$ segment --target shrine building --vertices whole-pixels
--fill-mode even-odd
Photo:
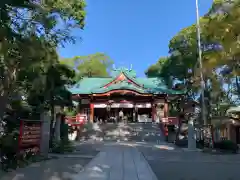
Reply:
[[[88,120],[94,122],[101,120],[105,121],[109,121],[118,117],[120,111],[129,122],[150,122],[155,121],[160,122],[162,118],[168,117],[168,100],[183,94],[183,91],[179,91],[168,88],[162,79],[158,78],[137,77],[135,70],[124,68],[113,69],[111,77],[87,78],[88,77],[83,78],[69,89],[73,96],[74,101],[78,102],[78,113],[86,115]]]

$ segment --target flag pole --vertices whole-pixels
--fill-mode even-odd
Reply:
[[[201,101],[202,105],[201,112],[204,125],[205,127],[207,124],[206,114],[205,99],[205,94],[204,96],[205,90],[205,85],[203,73],[202,56],[201,38],[201,32],[200,21],[199,8],[199,4],[198,0],[194,0],[196,1],[196,13],[197,25],[196,23],[197,33],[198,49],[198,60],[200,71],[201,88]],[[204,134],[204,139],[205,137],[205,132]]]

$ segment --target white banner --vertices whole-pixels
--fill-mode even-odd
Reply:
[[[134,104],[130,103],[114,103],[109,107],[114,108],[134,108]],[[143,103],[141,104],[136,104],[136,107],[139,108],[150,108],[152,107],[151,103]],[[107,106],[107,104],[94,104],[94,108],[106,108]]]
[[[108,106],[105,104],[94,104],[94,108],[106,108]]]
[[[139,108],[151,108],[152,107],[151,103],[143,103],[141,104],[136,104],[136,107]]]
[[[132,108],[135,106],[133,104],[129,103],[113,103],[111,106],[111,108]]]

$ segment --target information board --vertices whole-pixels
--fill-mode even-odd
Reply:
[[[20,153],[29,152],[38,153],[40,150],[41,132],[41,121],[22,120],[21,120],[20,125],[19,143],[19,149]]]

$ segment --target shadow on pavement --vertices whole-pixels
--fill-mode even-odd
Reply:
[[[130,142],[150,142],[155,143],[164,139],[161,134],[160,130],[157,126],[157,125],[150,123],[131,123],[127,124],[121,123],[114,124],[114,123],[99,124],[95,123],[89,128],[84,128],[81,134],[81,137],[80,142],[93,141],[115,142],[123,141]]]
[[[6,175],[2,177],[1,176],[1,180],[69,180],[76,174],[83,170],[85,165],[89,163],[91,159],[92,158],[78,158],[74,157],[76,158],[62,158],[36,163],[33,164],[25,168],[21,168]]]

